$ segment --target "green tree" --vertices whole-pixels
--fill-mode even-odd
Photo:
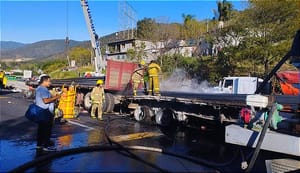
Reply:
[[[91,61],[91,53],[89,49],[80,47],[75,47],[71,49],[69,53],[70,60],[75,60],[78,67],[79,66],[83,66],[89,64]]]
[[[273,66],[288,52],[295,33],[299,26],[299,9],[297,1],[283,1],[277,0],[275,1],[249,1],[249,8],[240,12],[234,11],[227,23],[226,27],[210,34],[210,39],[214,44],[221,45],[222,49],[220,50],[216,61],[217,61],[216,68],[218,69],[217,74],[226,75],[243,75],[250,74],[262,77],[264,74],[268,73]],[[226,71],[221,70],[222,68]]]
[[[240,20],[244,21],[241,26],[245,30],[245,34],[242,43],[244,49],[242,53],[246,55],[249,59],[258,64],[263,64],[264,73],[268,73],[271,66],[275,65],[279,60],[282,57],[287,53],[291,45],[292,40],[299,26],[300,11],[299,8],[299,2],[293,1],[288,1],[277,0],[273,1],[250,1],[250,8],[244,11],[242,15]],[[246,50],[247,48],[251,48],[251,53]]]
[[[195,20],[195,16],[190,14],[182,14],[182,17],[184,21],[184,25],[188,22],[194,20]]]
[[[142,39],[152,40],[153,38],[153,33],[155,33],[156,29],[156,25],[157,27],[155,20],[150,18],[145,18],[143,19],[138,21],[137,24],[137,38]]]
[[[197,38],[198,32],[198,30],[197,30],[199,27],[198,22],[196,20],[194,15],[188,14],[182,14],[183,21],[183,25],[181,29],[181,39],[184,39]]]
[[[163,55],[158,56],[158,62],[161,62],[161,67],[162,71],[168,75],[172,73],[176,68],[181,67],[177,64],[179,64],[179,62],[183,57],[182,55],[178,54],[171,55],[167,54],[163,54]]]
[[[230,14],[233,9],[233,7],[232,3],[225,0],[221,1],[219,1],[217,2],[218,10],[218,20],[221,21],[228,21],[230,17]]]
[[[131,61],[132,60],[138,62],[142,61],[141,60],[146,58],[146,54],[145,50],[146,46],[144,42],[140,42],[140,44],[137,44],[135,48],[133,49],[128,49],[127,51],[127,55]]]
[[[232,11],[233,11],[233,7],[232,3],[225,0],[221,0],[223,1],[217,1],[217,10],[214,9],[213,11],[215,16],[214,19],[214,20],[218,20],[218,27],[216,28],[220,29],[223,29],[225,24],[225,21],[228,21],[230,19]]]
[[[68,66],[66,65],[68,65],[66,61],[62,59],[58,59],[54,60],[50,60],[46,62],[45,61],[42,65],[42,68],[40,69],[42,69],[44,73],[49,74],[54,71],[59,70],[57,69],[62,69],[66,67]]]

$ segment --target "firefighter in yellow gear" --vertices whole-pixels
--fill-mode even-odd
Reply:
[[[1,70],[0,73],[0,90],[2,88],[6,88],[7,83],[7,79],[5,75],[5,72]]]
[[[98,111],[98,117],[97,115],[98,120],[104,120],[102,119],[102,115],[103,111],[102,110],[103,104],[105,100],[105,94],[103,86],[103,80],[98,80],[96,84],[97,84],[97,86],[93,88],[93,89],[91,93],[92,104],[91,115],[92,118],[96,118],[95,113],[97,109]]]
[[[161,69],[159,65],[152,60],[148,66],[149,83],[148,94],[151,95],[160,95],[159,81],[159,77],[158,74],[160,73]]]
[[[145,65],[145,61],[142,60],[139,64],[137,68],[134,71],[131,78],[133,89],[133,95],[136,96],[137,94],[137,90],[139,86],[140,83],[144,84],[144,77]]]

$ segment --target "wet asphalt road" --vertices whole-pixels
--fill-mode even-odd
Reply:
[[[224,143],[224,132],[222,128],[212,129],[184,128],[162,129],[150,123],[140,123],[127,116],[121,116],[117,114],[104,114],[104,121],[100,122],[90,118],[88,113],[81,113],[77,119],[70,119],[68,123],[63,125],[55,124],[52,137],[56,144],[58,151],[54,153],[37,153],[35,149],[36,129],[36,124],[29,121],[24,117],[24,113],[31,102],[31,100],[24,99],[22,93],[14,93],[2,92],[0,95],[0,135],[1,139],[0,144],[0,172],[6,172],[33,160],[38,161],[42,159],[47,160],[39,162],[25,171],[62,172],[97,172],[101,171],[124,172],[155,172],[159,171],[182,172],[215,172],[216,169],[222,172],[241,172],[240,166],[242,159],[249,159],[249,155],[253,150]],[[283,155],[271,153],[266,151],[262,151],[254,168],[254,172],[265,172],[264,160],[268,158],[278,158]],[[123,146],[144,146],[143,150],[123,150],[118,148],[116,144],[110,144],[105,134]],[[74,148],[97,146],[97,151],[91,152],[82,152]],[[59,157],[47,158],[48,156],[67,151],[70,149],[75,149],[73,153],[69,155],[64,155]],[[162,151],[148,151],[153,148],[158,149]],[[188,157],[192,161],[182,157]],[[175,153],[178,157],[173,157]],[[105,147],[110,149],[104,150]]]

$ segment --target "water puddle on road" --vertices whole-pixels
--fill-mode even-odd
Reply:
[[[35,141],[25,141],[1,140],[0,143],[0,172],[7,172],[7,171],[27,162],[30,161],[35,158]]]

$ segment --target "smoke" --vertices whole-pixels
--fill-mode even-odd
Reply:
[[[171,76],[166,79],[162,80],[161,84],[160,85],[162,91],[175,91],[180,92],[199,93],[219,93],[219,91],[217,88],[210,86],[210,85],[206,80],[199,83],[197,79],[191,78],[189,76],[183,69],[175,69]]]

